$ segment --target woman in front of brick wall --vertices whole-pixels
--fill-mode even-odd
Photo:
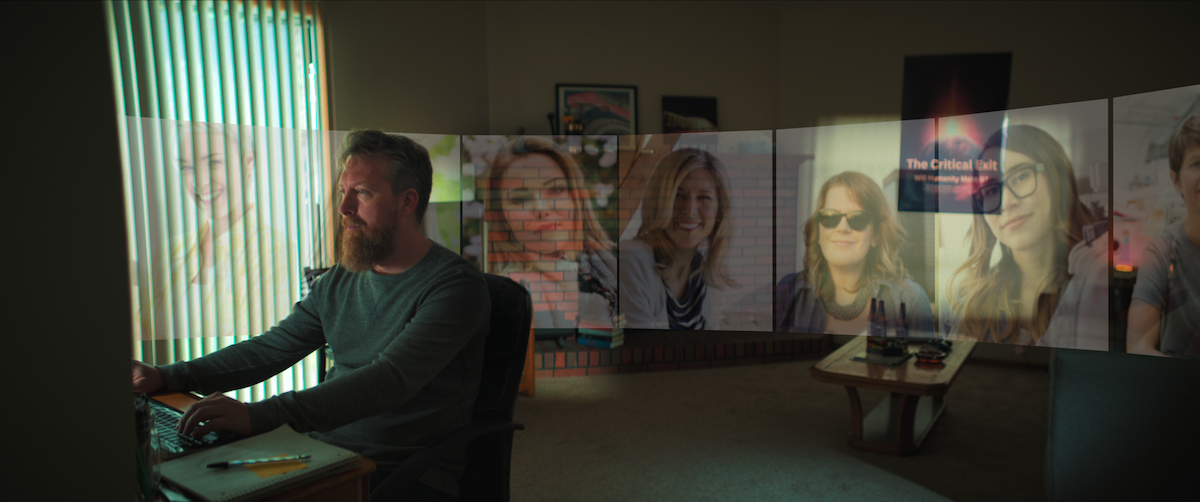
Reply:
[[[910,337],[932,336],[935,328],[930,302],[923,288],[907,276],[898,252],[905,240],[905,232],[899,225],[882,190],[875,181],[861,173],[850,171],[836,174],[823,184],[817,200],[817,210],[803,227],[806,246],[805,269],[782,279],[776,289],[775,331],[808,333],[861,334],[869,326],[869,299],[874,298],[884,302],[888,328],[894,328],[900,316],[900,306],[904,304]]]
[[[724,262],[731,235],[728,185],[721,162],[709,152],[685,148],[670,153],[662,158],[647,183],[641,204],[642,226],[633,240],[620,242],[620,303],[628,328],[686,330],[717,329],[710,303],[706,300],[708,287],[723,288],[736,285],[729,276]]]
[[[486,187],[485,204],[488,210],[487,220],[491,222],[489,258],[490,272],[505,275],[525,285],[533,295],[535,307],[534,325],[538,328],[566,328],[585,327],[611,329],[616,313],[616,260],[611,253],[613,243],[601,226],[591,206],[591,196],[578,161],[558,148],[552,141],[538,137],[518,137],[510,142],[498,153],[481,179],[481,188]]]

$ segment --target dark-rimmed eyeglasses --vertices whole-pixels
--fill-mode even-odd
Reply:
[[[838,227],[844,216],[850,228],[856,231],[863,231],[873,220],[873,216],[861,210],[848,213],[842,213],[833,209],[824,209],[818,212],[818,220],[821,225],[828,229],[833,229]]]
[[[1037,174],[1045,171],[1045,164],[1021,164],[1010,170],[1012,174],[1002,181],[988,184],[975,191],[972,195],[973,206],[976,212],[986,214],[998,213],[1003,203],[1003,194],[1005,187],[1016,199],[1023,199],[1033,194],[1037,188]]]

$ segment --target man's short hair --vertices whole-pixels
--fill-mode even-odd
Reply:
[[[393,195],[398,195],[401,191],[411,188],[417,191],[419,198],[416,215],[419,224],[422,221],[431,195],[432,183],[432,165],[427,149],[406,137],[373,130],[357,130],[349,133],[344,140],[338,159],[339,168],[344,169],[347,161],[353,156],[378,156],[388,159],[389,169],[384,173],[392,189]]]
[[[1168,158],[1171,171],[1178,174],[1182,166],[1184,154],[1189,146],[1200,146],[1200,113],[1194,113],[1182,121],[1171,138],[1168,149]]]

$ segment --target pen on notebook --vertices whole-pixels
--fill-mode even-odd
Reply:
[[[210,468],[225,468],[229,467],[254,464],[279,462],[286,461],[308,460],[312,455],[304,454],[302,455],[296,455],[281,457],[276,457],[230,461],[213,463],[206,465]]]

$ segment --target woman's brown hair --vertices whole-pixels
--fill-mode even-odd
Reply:
[[[1044,335],[1068,278],[1068,253],[1082,238],[1082,228],[1096,219],[1078,198],[1073,167],[1062,146],[1045,131],[1031,125],[1014,125],[995,132],[982,147],[981,156],[994,147],[1023,154],[1045,166],[1046,184],[1037,188],[1051,190],[1051,227],[1054,231],[1055,246],[1053,255],[1046,258],[1053,261],[1053,270],[1039,285],[1040,294],[1031,323],[1031,345]],[[1001,256],[998,264],[992,266],[992,257],[997,240],[981,213],[976,215],[966,238],[970,245],[967,261],[955,271],[948,284],[950,304],[961,320],[959,330],[972,340],[983,341],[990,332],[994,343],[1012,343],[1018,339],[1020,324],[1015,318],[1020,306],[1021,275],[1009,247],[1001,245]]]
[[[895,282],[906,278],[905,268],[898,254],[906,239],[906,232],[900,227],[884,193],[876,183],[864,174],[850,171],[837,174],[826,181],[819,192],[816,206],[818,210],[824,209],[828,192],[834,187],[844,187],[867,214],[872,216],[875,227],[874,246],[869,250],[863,274],[858,284],[854,286],[852,291],[869,286],[872,279],[883,279]],[[831,286],[827,263],[819,245],[819,215],[815,211],[804,226],[806,248],[805,265],[807,279],[817,293],[822,293],[826,287]]]

